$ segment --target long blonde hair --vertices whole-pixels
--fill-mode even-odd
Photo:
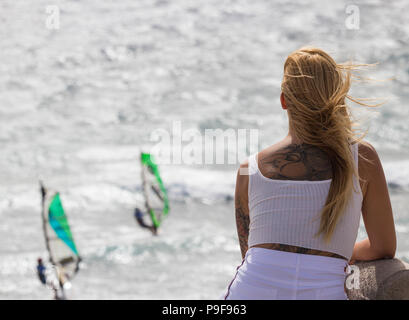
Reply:
[[[287,59],[284,66],[284,75],[281,88],[287,107],[290,122],[295,135],[304,143],[315,146],[326,152],[331,162],[332,168],[332,180],[328,195],[320,216],[320,226],[317,235],[322,234],[325,240],[329,241],[341,216],[347,205],[353,190],[353,175],[358,176],[349,144],[359,142],[363,137],[358,137],[346,102],[347,98],[362,105],[371,106],[347,95],[351,84],[351,70],[355,67],[350,64],[337,64],[327,53],[320,49],[311,47],[304,47],[290,54]]]

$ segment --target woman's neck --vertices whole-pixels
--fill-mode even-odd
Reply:
[[[301,144],[303,143],[296,135],[292,125],[290,121],[289,122],[289,128],[288,133],[285,139],[283,140],[289,140],[287,141],[291,144]]]

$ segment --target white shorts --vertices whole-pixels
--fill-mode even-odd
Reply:
[[[346,300],[347,296],[344,290],[344,286],[346,275],[345,269],[348,265],[346,260],[337,258],[295,253],[259,248],[249,248],[242,263],[238,268],[235,276],[228,287],[225,294],[224,299],[229,300],[293,300],[297,299],[302,300]]]

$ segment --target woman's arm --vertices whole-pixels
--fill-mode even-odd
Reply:
[[[393,258],[396,250],[396,236],[392,211],[387,184],[381,162],[375,149],[368,143],[359,144],[359,153],[370,161],[360,160],[359,165],[359,174],[365,181],[362,189],[363,195],[362,214],[368,238],[355,244],[351,260],[373,260],[385,258]]]
[[[237,174],[235,194],[235,211],[237,231],[239,240],[242,257],[243,259],[248,249],[249,220],[248,195],[248,184],[249,178],[247,173],[248,171],[248,162],[244,162],[240,167]]]

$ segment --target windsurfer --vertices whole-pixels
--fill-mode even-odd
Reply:
[[[149,229],[152,233],[153,235],[157,235],[157,227],[153,225],[150,225],[146,224],[143,218],[143,214],[141,210],[139,208],[135,208],[134,212],[134,216],[139,225],[143,228]]]
[[[44,285],[46,285],[46,276],[45,271],[46,273],[46,268],[43,263],[42,258],[38,258],[37,261],[37,274],[39,278],[41,283]]]

